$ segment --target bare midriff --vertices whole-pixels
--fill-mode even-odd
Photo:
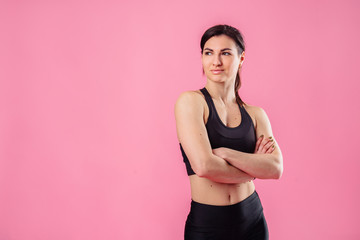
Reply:
[[[195,174],[189,176],[191,188],[191,197],[194,201],[205,204],[214,205],[230,205],[235,204],[245,199],[252,194],[255,190],[255,186],[253,181],[248,181],[244,183],[238,183],[232,184],[215,182],[207,178],[201,177]]]

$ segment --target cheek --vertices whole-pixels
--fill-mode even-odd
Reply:
[[[232,69],[234,69],[232,70],[236,72],[237,71],[239,67],[239,63],[237,62],[233,62],[231,66]]]
[[[210,61],[204,60],[202,62],[202,66],[205,68],[209,68],[210,64],[211,64]]]

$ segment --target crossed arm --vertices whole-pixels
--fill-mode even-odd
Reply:
[[[282,154],[280,149],[275,140],[273,136],[272,131],[269,119],[265,111],[261,108],[257,107],[255,117],[256,115],[256,134],[257,136],[261,134],[256,144],[256,148],[254,154],[250,153],[247,153],[223,147],[221,148],[213,149],[213,153],[224,159],[232,165],[253,176],[260,179],[280,179],[283,171],[283,163]],[[269,151],[269,142],[264,141],[267,136],[271,136],[274,144],[274,148]]]
[[[273,151],[265,150],[269,147],[269,142],[263,141],[262,137],[259,137],[256,145],[255,154],[247,153],[223,147],[221,148],[213,149],[213,153],[224,159],[232,165],[241,170],[257,178],[262,179],[280,179],[283,171],[283,162],[282,155],[281,151],[274,138],[272,132],[271,125],[268,117],[265,111],[261,108],[257,107],[255,117],[256,115],[256,134],[257,136],[261,134],[265,139],[267,136],[271,136],[274,144],[274,148]]]
[[[277,147],[274,152],[270,154],[265,153],[259,154],[255,154],[247,153],[227,148],[218,148],[213,151],[215,155],[222,156],[222,158],[228,162],[233,166],[243,171],[256,178],[261,179],[280,179],[283,170],[282,165],[282,160],[279,153],[280,152]]]
[[[217,182],[228,183],[240,183],[253,180],[254,177],[262,179],[271,178],[279,179],[282,172],[282,158],[280,149],[277,145],[271,153],[263,151],[268,142],[261,138],[258,138],[256,150],[254,154],[246,153],[223,147],[215,149],[211,149],[203,119],[204,109],[202,101],[206,101],[198,94],[193,92],[184,92],[178,99],[175,105],[175,114],[178,138],[181,143],[193,169],[196,174],[201,177],[205,177]],[[256,107],[256,135],[272,136],[270,123],[264,111],[260,107]]]

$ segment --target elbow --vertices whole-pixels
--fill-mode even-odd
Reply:
[[[279,180],[281,177],[283,172],[283,168],[282,167],[278,167],[275,172],[273,176],[273,179]]]
[[[273,176],[273,178],[279,180],[281,178],[283,171],[283,166],[281,162],[283,161],[279,162],[281,163],[276,164]]]
[[[208,176],[208,172],[205,166],[198,166],[194,171],[196,174],[197,175],[200,177],[206,177]]]
[[[197,169],[197,171],[195,171],[197,176],[202,177],[206,177],[207,176],[206,173],[207,172],[202,169],[201,170]]]
[[[194,170],[195,173],[200,177],[208,177],[210,172],[209,170],[208,163],[207,161],[203,160],[201,160]]]
[[[219,167],[221,167],[221,164],[228,165],[224,159],[223,162],[217,161],[215,155],[211,154],[208,155],[206,155],[198,159],[196,169],[196,174],[200,177],[211,178],[215,176],[219,173]]]

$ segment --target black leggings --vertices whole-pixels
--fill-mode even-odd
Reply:
[[[193,200],[191,202],[191,208],[186,221],[184,235],[186,240],[268,240],[269,236],[267,224],[263,212],[263,208],[256,189],[250,196],[238,203],[231,205],[220,206],[216,205],[210,205],[197,202]]]

